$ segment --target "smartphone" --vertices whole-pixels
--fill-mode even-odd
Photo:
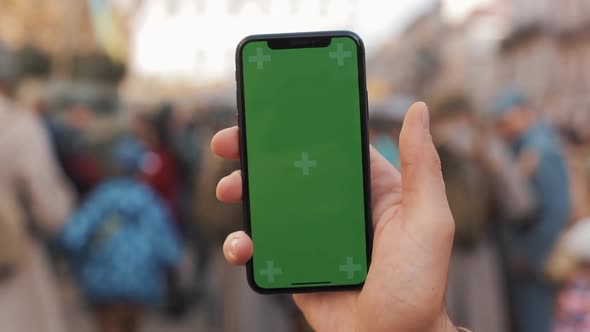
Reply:
[[[281,34],[249,36],[239,43],[236,53],[236,72],[241,163],[243,179],[243,200],[245,228],[254,241],[254,255],[247,265],[248,282],[254,290],[264,294],[342,290],[362,287],[369,268],[372,236],[371,231],[369,149],[367,135],[367,103],[364,46],[357,34],[346,31]]]

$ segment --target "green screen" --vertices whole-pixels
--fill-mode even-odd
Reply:
[[[320,48],[270,49],[265,41],[253,41],[246,44],[242,52],[243,84],[251,226],[251,233],[255,246],[253,262],[254,281],[259,287],[269,289],[345,285],[359,284],[365,280],[367,268],[363,179],[361,120],[356,41],[347,37],[332,38],[330,46]]]

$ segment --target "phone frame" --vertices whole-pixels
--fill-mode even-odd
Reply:
[[[235,59],[236,63],[236,95],[238,112],[239,140],[239,148],[243,187],[242,191],[243,211],[245,232],[251,237],[251,225],[248,170],[244,88],[244,80],[242,60],[244,47],[250,42],[271,41],[283,40],[288,43],[292,40],[308,40],[342,37],[348,37],[355,41],[357,53],[358,79],[359,93],[362,155],[365,216],[365,226],[367,271],[370,267],[373,243],[373,232],[371,206],[370,168],[370,151],[368,135],[368,101],[366,83],[366,73],[364,45],[362,40],[355,32],[344,31],[327,31],[294,33],[254,35],[248,36],[241,40],[236,49]],[[363,288],[364,281],[358,284],[349,285],[288,287],[276,288],[263,288],[257,285],[254,277],[253,264],[253,257],[246,263],[248,284],[256,293],[265,294],[304,293],[326,291],[343,291]],[[306,48],[300,43],[295,42],[293,47],[281,47],[284,48]],[[327,47],[331,45],[331,40]]]

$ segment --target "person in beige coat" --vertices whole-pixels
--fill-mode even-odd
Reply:
[[[73,201],[71,193],[60,172],[51,151],[47,136],[41,122],[34,113],[18,107],[8,99],[8,84],[12,77],[6,73],[10,68],[0,51],[0,109],[0,209],[0,320],[3,331],[20,332],[65,332],[66,328],[61,310],[59,293],[47,258],[40,241],[29,233],[29,220],[33,221],[36,229],[50,238],[61,228],[72,208]]]

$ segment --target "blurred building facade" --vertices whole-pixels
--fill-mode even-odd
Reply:
[[[93,33],[86,1],[70,0],[47,1],[39,0],[20,1],[16,0],[0,0],[0,39],[16,49],[26,45],[32,45],[52,54],[59,54],[63,52],[70,52],[91,51],[94,47]]]
[[[514,1],[511,12],[512,30],[501,43],[498,60],[501,65],[502,73],[500,81],[513,82],[530,96],[541,113],[559,126],[572,127],[585,136],[589,134],[581,125],[590,119],[590,100],[586,92],[590,86],[588,75],[590,71],[588,64],[590,60],[590,5],[587,1],[577,0],[554,1],[545,0],[541,1]]]
[[[86,1],[72,0],[58,0],[54,1],[34,0],[23,1],[15,0],[0,0],[0,40],[13,49],[20,49],[27,46],[38,49],[54,58],[56,62],[57,70],[66,65],[73,54],[88,53],[95,50],[95,43],[94,34]]]
[[[386,80],[392,93],[410,94],[426,100],[449,90],[464,90],[483,113],[492,110],[495,95],[507,87],[513,87],[523,90],[540,114],[559,126],[572,127],[585,137],[590,137],[590,131],[581,124],[590,122],[590,98],[586,93],[590,86],[590,2],[583,0],[506,0],[482,1],[482,5],[474,8],[461,21],[450,21],[444,14],[445,3],[454,0],[442,1],[430,11],[418,18],[397,38],[384,45],[369,61],[369,77]]]

